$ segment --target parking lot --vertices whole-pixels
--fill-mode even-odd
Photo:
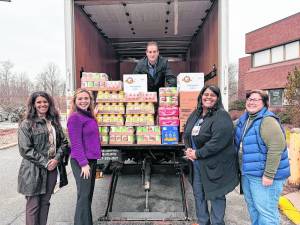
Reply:
[[[17,143],[17,133],[18,123],[13,123],[5,121],[6,122],[0,122],[0,149],[1,149],[16,145]]]
[[[4,149],[0,151],[0,167],[0,180],[5,181],[0,183],[0,220],[2,225],[23,225],[25,217],[25,200],[24,196],[17,193],[17,176],[21,158],[18,152],[17,146]],[[192,191],[190,185],[187,185],[187,190],[189,214],[191,221],[185,222],[172,222],[168,221],[154,222],[149,221],[143,222],[122,222],[118,221],[106,222],[100,222],[96,219],[104,215],[107,199],[108,188],[111,177],[107,176],[96,181],[93,203],[93,217],[96,225],[122,225],[152,225],[156,224],[165,225],[190,225],[195,219],[194,204]],[[49,225],[72,225],[76,202],[76,188],[74,179],[69,165],[68,167],[68,174],[69,184],[65,187],[55,192],[52,198],[48,222]],[[152,176],[153,187],[150,193],[150,209],[163,212],[167,210],[180,210],[181,204],[177,177],[171,177]],[[138,174],[134,176],[121,176],[118,182],[113,209],[115,211],[125,211],[129,210],[136,211],[143,209],[144,205],[144,192],[141,185],[141,176]],[[250,224],[248,213],[243,196],[239,194],[238,188],[227,196],[227,206],[225,219],[226,225],[246,225]],[[284,225],[293,225],[286,217],[282,216],[281,224]]]
[[[16,123],[18,122],[14,123],[7,121],[4,121],[0,122],[0,129],[11,129],[15,128],[14,129],[18,128],[18,123]]]

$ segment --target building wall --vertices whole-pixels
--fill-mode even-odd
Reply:
[[[280,62],[256,67],[252,67],[252,55],[239,59],[239,70],[238,93],[239,99],[244,99],[246,92],[255,89],[271,90],[274,89],[284,89],[286,86],[288,73],[293,71],[296,66],[300,68],[300,58]],[[296,40],[300,40],[300,13],[291,16],[246,34],[246,53],[252,53],[276,46],[285,44]]]
[[[296,40],[299,40],[300,34],[300,13],[296,14],[261,28],[253,31],[246,34],[246,42],[245,49],[247,54],[255,52],[278,45]]]
[[[118,78],[119,74],[119,64],[116,58],[116,55],[111,45],[106,43],[104,39],[93,25],[89,19],[84,13],[79,6],[75,6],[74,12],[75,18],[75,55],[76,75],[76,79],[77,89],[80,85],[80,71],[82,67],[86,72],[104,72],[112,76],[112,78]]]
[[[190,49],[190,68],[191,72],[203,72],[205,75],[212,71],[214,63],[218,69],[218,2],[216,2],[210,12],[203,25],[201,29],[193,40]],[[218,85],[218,80],[217,76],[206,83]]]
[[[285,88],[286,86],[288,73],[293,71],[295,67],[296,66],[300,67],[300,59],[296,60],[271,65],[265,66],[261,68],[251,68],[251,69],[247,71],[244,83],[244,89],[246,90],[259,89],[274,89]]]

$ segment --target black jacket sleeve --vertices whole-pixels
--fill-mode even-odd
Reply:
[[[141,65],[140,60],[135,67],[133,71],[133,74],[140,74],[141,72]]]
[[[167,88],[168,87],[176,87],[177,85],[177,79],[176,77],[172,72],[169,66],[168,61],[166,61],[165,76],[165,80]]]

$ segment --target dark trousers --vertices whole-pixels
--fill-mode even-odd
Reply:
[[[208,203],[206,199],[205,201],[205,196],[203,188],[203,185],[201,181],[200,168],[200,163],[198,160],[194,160],[196,161],[193,161],[193,169],[194,173],[193,182],[193,189],[195,200],[196,210],[196,214],[198,219],[198,223],[202,225],[225,225],[224,219],[226,204],[226,200],[225,196],[218,197],[214,200],[210,200],[211,205],[211,209],[209,214],[208,207]]]
[[[92,217],[92,212],[91,208],[94,189],[95,184],[96,168],[97,160],[89,160],[89,165],[91,169],[90,172],[90,176],[88,179],[84,179],[80,176],[81,172],[81,168],[76,160],[72,159],[71,160],[71,165],[74,176],[76,182],[77,190],[77,200],[75,213],[74,220],[74,225],[91,225],[93,224]]]
[[[55,170],[47,172],[47,180],[46,193],[44,194],[33,196],[26,196],[27,201],[26,204],[26,225],[46,225],[47,223],[48,214],[50,205],[50,199],[55,187],[57,179],[57,171],[55,168]]]

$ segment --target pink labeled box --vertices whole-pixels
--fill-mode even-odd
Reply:
[[[159,125],[162,126],[179,126],[179,121],[178,117],[159,117]]]
[[[172,116],[177,117],[179,116],[179,108],[175,106],[165,107],[161,107],[163,106],[159,107],[158,111],[159,113],[159,117],[168,117]]]

